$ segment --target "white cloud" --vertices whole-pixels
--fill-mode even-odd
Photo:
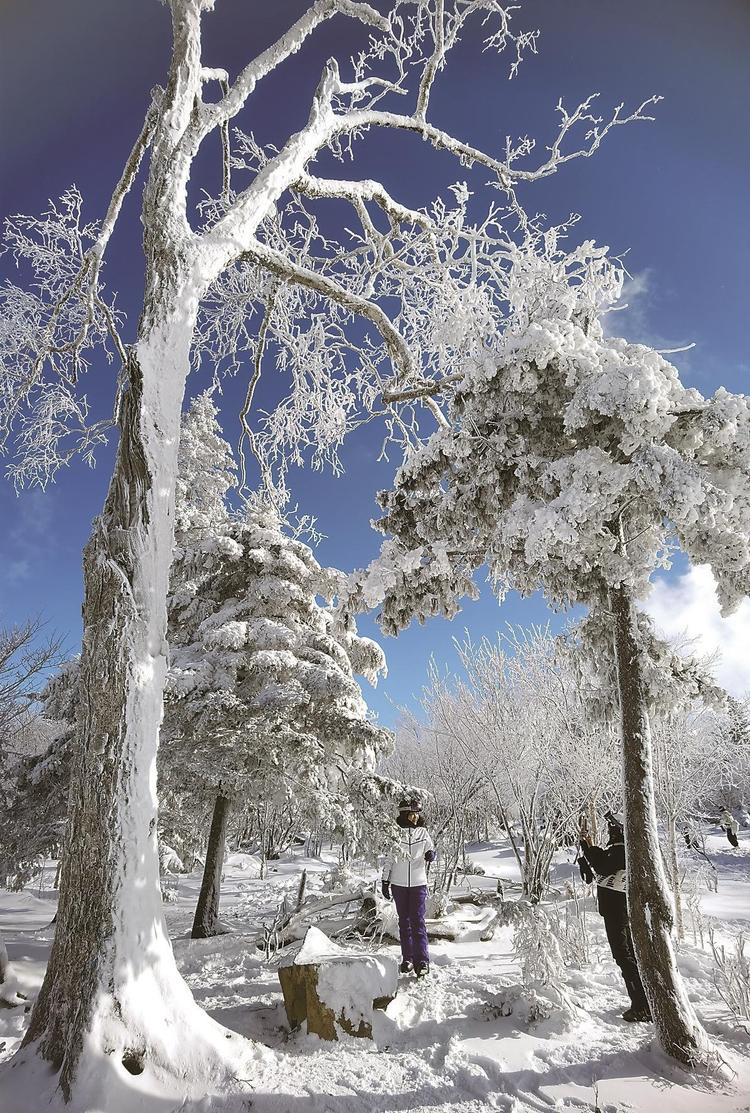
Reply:
[[[31,571],[30,561],[23,559],[10,561],[5,570],[4,575],[5,580],[10,584],[14,584],[29,578]]]
[[[650,335],[649,312],[653,295],[652,272],[650,268],[645,269],[625,279],[618,309],[609,313],[604,319],[604,327],[607,335],[625,336],[641,343],[649,343],[643,336]]]
[[[657,286],[652,268],[646,268],[626,277],[619,303],[620,308],[612,311],[604,317],[604,328],[606,335],[623,337],[634,343],[643,344],[665,353],[678,352],[682,349],[689,349],[696,341],[696,335],[681,338],[664,334],[654,323],[662,312],[660,307],[671,300],[669,292]],[[689,358],[682,354],[679,365],[685,370],[689,365]]]
[[[663,634],[671,638],[685,634],[694,641],[690,651],[700,654],[719,653],[714,671],[718,680],[732,695],[742,696],[750,691],[750,599],[745,599],[736,612],[728,618],[721,617],[713,574],[709,565],[695,565],[682,575],[667,579],[662,577],[656,579],[653,590],[643,607]]]

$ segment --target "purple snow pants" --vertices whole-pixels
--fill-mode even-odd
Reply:
[[[417,964],[429,962],[428,941],[425,919],[425,911],[427,892],[427,886],[419,886],[411,887],[392,885],[391,889],[395,902],[398,915],[402,959]]]

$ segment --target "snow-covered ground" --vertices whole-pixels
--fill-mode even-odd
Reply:
[[[688,941],[681,947],[680,962],[692,998],[726,1065],[715,1079],[695,1079],[665,1060],[655,1045],[651,1025],[627,1025],[620,1016],[627,1003],[595,910],[587,909],[593,940],[591,962],[582,970],[568,969],[567,988],[575,1007],[529,1024],[527,1002],[512,999],[520,981],[510,927],[500,928],[489,942],[480,941],[487,911],[463,905],[461,939],[432,945],[432,969],[428,979],[401,978],[397,997],[384,1013],[375,1013],[374,1041],[347,1038],[330,1045],[311,1035],[289,1034],[277,974],[252,943],[261,921],[270,917],[284,894],[296,895],[301,869],[307,868],[309,889],[323,887],[335,856],[319,861],[292,856],[272,866],[269,879],[259,881],[257,859],[239,853],[228,858],[223,893],[223,920],[232,932],[208,941],[191,941],[188,937],[200,879],[197,874],[177,880],[177,898],[166,910],[179,965],[197,1000],[218,1022],[258,1043],[245,1097],[213,1095],[187,1105],[149,1096],[146,1077],[124,1077],[128,1084],[106,1113],[206,1113],[210,1111],[268,1113],[475,1113],[487,1110],[528,1113],[575,1109],[615,1113],[750,1113],[750,1036],[734,1024],[712,981],[713,962],[707,938],[704,949],[692,941],[692,918],[687,916]],[[0,889],[0,924],[21,990],[31,1000],[39,988],[51,939],[50,921],[56,908],[53,892],[44,889],[10,893]],[[707,846],[718,872],[718,892],[703,892],[702,913],[724,943],[750,927],[750,832],[741,832],[740,848],[732,852],[721,834],[708,835]],[[503,844],[472,848],[471,856],[486,872],[471,883],[493,889],[499,876],[511,884],[518,878],[512,855]],[[0,1059],[9,1059],[19,1042],[28,1017],[22,1008],[0,1011]],[[578,872],[563,852],[555,862],[553,896],[565,901],[565,884]],[[36,1113],[41,1107],[30,1093],[23,1103],[2,1113]],[[53,865],[44,874],[49,886]]]

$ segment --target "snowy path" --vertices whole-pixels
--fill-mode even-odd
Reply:
[[[247,944],[260,919],[274,910],[284,892],[293,893],[303,864],[314,888],[322,884],[326,863],[297,860],[279,863],[267,881],[258,881],[256,863],[248,856],[232,856],[226,872],[223,914],[234,933],[205,941],[190,941],[188,934],[199,878],[180,879],[177,902],[166,907],[178,962],[199,1003],[225,1026],[257,1042],[258,1051],[248,1072],[249,1098],[214,1095],[191,1105],[151,1104],[134,1093],[105,1113],[220,1113],[479,1113],[549,1113],[553,1110],[620,1113],[750,1113],[750,1040],[732,1026],[712,984],[710,954],[688,942],[679,957],[691,996],[737,1077],[702,1085],[662,1059],[649,1026],[625,1024],[620,1017],[626,1001],[610,960],[598,917],[592,913],[592,961],[584,971],[569,970],[568,989],[578,1007],[572,1015],[557,1011],[548,1019],[529,1025],[525,1001],[514,1001],[511,987],[519,983],[509,927],[498,931],[490,943],[479,942],[476,928],[462,942],[433,945],[430,979],[401,978],[398,995],[385,1012],[376,1014],[373,1042],[348,1039],[332,1046],[302,1034],[288,1034],[277,975]],[[55,906],[50,894],[0,892],[0,924],[25,993],[34,994],[40,982],[51,937],[49,925]],[[750,922],[750,837],[744,832],[740,851],[724,851],[718,836],[708,843],[720,874],[719,891],[703,895],[703,911],[726,939]],[[513,864],[504,848],[494,846],[473,853],[486,871],[486,886],[498,875],[513,881]],[[22,1010],[0,1011],[0,1059],[9,1056],[19,1041],[26,1021]],[[560,887],[570,875],[570,865],[561,857],[554,876]],[[33,1102],[17,1113],[38,1113]]]

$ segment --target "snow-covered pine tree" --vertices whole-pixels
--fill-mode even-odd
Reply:
[[[231,536],[232,517],[228,499],[231,491],[237,486],[236,465],[231,447],[223,435],[212,393],[210,389],[195,397],[182,417],[175,497],[175,542],[170,575],[169,618],[180,617],[168,627],[169,642],[173,649],[191,640],[202,619],[211,612],[214,604],[202,591],[202,582],[210,578],[225,556],[239,553],[237,545]]]
[[[183,418],[177,482],[176,545],[169,610],[172,659],[167,688],[165,742],[160,769],[163,782],[176,794],[212,790],[215,797],[203,884],[193,927],[194,938],[216,933],[220,882],[227,825],[233,800],[257,801],[273,796],[304,802],[319,819],[351,836],[357,832],[350,790],[370,771],[389,744],[390,734],[369,721],[355,672],[374,682],[386,666],[382,650],[372,640],[359,637],[353,620],[339,620],[324,600],[332,598],[343,578],[338,571],[321,568],[309,547],[286,532],[278,512],[263,497],[250,500],[241,517],[232,517],[226,500],[236,481],[233,454],[222,433],[216,408],[208,391],[196,398]]]
[[[338,628],[332,608],[320,601],[334,595],[341,576],[319,566],[309,547],[286,533],[276,510],[258,499],[230,529],[233,545],[201,581],[199,609],[206,616],[194,627],[195,605],[184,589],[171,600],[171,627],[176,634],[167,690],[169,729],[180,736],[167,744],[181,754],[178,765],[185,775],[214,785],[216,798],[204,880],[193,930],[194,938],[215,933],[226,824],[232,799],[262,799],[269,791],[311,804],[328,826],[348,830],[356,823],[349,796],[349,785],[370,772],[389,743],[390,733],[371,722],[354,672],[374,681],[386,665],[381,649],[371,640]],[[190,634],[186,637],[180,628],[184,617]]]
[[[469,361],[449,403],[448,422],[412,453],[397,474],[392,491],[382,493],[384,545],[382,556],[355,584],[355,595],[367,606],[382,600],[383,627],[393,634],[416,616],[422,619],[437,610],[453,615],[460,593],[476,594],[473,575],[485,562],[500,597],[511,588],[527,595],[541,588],[552,605],[563,608],[582,603],[603,618],[600,653],[616,658],[622,730],[629,902],[636,953],[661,1042],[669,1053],[688,1065],[706,1060],[707,1039],[678,975],[672,943],[673,907],[659,852],[653,787],[647,675],[634,602],[646,594],[653,571],[668,564],[669,540],[674,539],[694,562],[711,563],[724,612],[732,611],[750,590],[750,403],[720,388],[710,400],[681,384],[677,370],[655,350],[604,334],[600,315],[619,298],[623,273],[591,242],[565,254],[549,234],[538,252],[518,253],[511,275],[507,317],[479,358]]]

